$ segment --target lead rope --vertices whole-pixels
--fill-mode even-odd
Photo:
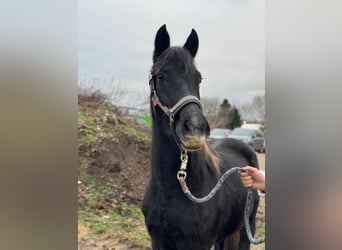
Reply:
[[[228,170],[222,175],[215,186],[210,192],[209,194],[201,198],[197,198],[192,194],[187,185],[185,180],[187,175],[186,176],[186,171],[188,159],[187,151],[183,150],[181,153],[181,164],[180,169],[177,173],[177,178],[184,193],[189,199],[195,203],[203,203],[211,199],[215,195],[222,185],[225,180],[233,173],[238,173],[243,169],[239,167],[235,167]],[[250,214],[253,207],[252,201],[252,197],[253,193],[251,188],[248,188],[247,193],[246,203],[244,211],[244,219],[246,231],[249,241],[253,244],[259,244],[265,242],[265,236],[255,239],[252,234],[249,219]]]

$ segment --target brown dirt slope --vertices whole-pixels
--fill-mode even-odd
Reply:
[[[138,125],[134,120],[130,120],[120,117],[118,112],[113,107],[93,102],[79,103],[79,117],[78,121],[79,139],[79,170],[78,168],[80,194],[79,192],[79,208],[83,208],[87,205],[84,196],[88,187],[82,184],[92,181],[105,185],[110,181],[113,186],[113,192],[106,197],[103,204],[96,204],[98,209],[110,209],[117,202],[127,202],[140,203],[142,199],[145,185],[149,175],[150,163],[150,129],[143,125]]]
[[[140,207],[146,182],[149,176],[150,164],[150,128],[132,119],[122,117],[115,107],[91,98],[81,97],[79,101],[78,110],[78,126],[79,140],[78,144],[79,154],[78,183],[79,249],[149,249],[149,239],[146,232]]]

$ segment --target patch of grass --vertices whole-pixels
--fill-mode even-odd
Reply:
[[[102,234],[103,234],[109,231],[113,227],[113,223],[110,217],[101,215],[96,215],[82,211],[78,211],[78,223],[83,225],[91,229],[97,233]]]
[[[94,230],[96,232],[100,234],[103,234],[107,232],[112,228],[113,224],[111,220],[107,218],[93,218],[93,220],[91,224],[90,223],[90,228]]]
[[[86,126],[79,128],[79,138],[82,143],[89,143],[92,145],[101,143],[102,139],[106,138],[115,141],[118,134],[122,134],[130,137],[135,139],[139,141],[150,142],[151,140],[150,135],[147,134],[127,125],[115,125],[111,124],[109,125],[104,122],[102,116],[106,112],[100,109],[96,114],[88,115],[82,112],[78,112],[78,116],[81,124]]]
[[[98,192],[102,194],[108,195],[112,194],[116,187],[115,185],[112,177],[108,177],[106,178],[106,182],[105,184],[101,184],[98,182],[96,180],[93,176],[89,175],[84,179],[93,192]]]
[[[86,121],[85,119],[85,124],[88,126],[96,126],[98,122],[96,118],[97,117],[87,117]]]
[[[140,207],[134,204],[121,203],[118,207],[116,211],[112,211],[110,215],[114,222],[114,228],[119,237],[125,240],[132,242],[137,246],[146,248],[151,246],[151,239],[145,227],[144,217],[141,211]]]
[[[85,136],[86,137],[91,137],[94,133],[94,131],[90,129],[85,128],[81,128],[80,130],[79,128],[79,132]]]
[[[86,227],[91,229],[95,232],[101,234],[109,233],[112,231],[118,237],[122,240],[131,242],[135,246],[145,248],[149,248],[151,245],[151,240],[146,230],[142,213],[140,209],[137,205],[123,203],[119,205],[118,209],[107,214],[105,214],[102,212],[97,215],[84,211],[78,211],[78,222]]]
[[[85,195],[86,204],[85,207],[85,211],[91,211],[97,208],[98,204],[105,202],[105,199],[111,196],[113,196],[116,191],[116,186],[112,178],[108,177],[105,184],[102,184],[97,181],[94,177],[89,175],[84,176],[79,179],[82,183],[90,188],[90,192]]]
[[[79,129],[79,140],[82,142],[89,142],[93,143],[97,141],[97,137],[99,132],[96,128],[97,123],[95,118],[90,117],[85,114],[81,112],[78,112],[78,116],[81,121],[80,123],[86,125],[80,128]]]
[[[81,120],[85,125],[93,127],[97,126],[99,121],[98,117],[94,116],[88,115],[80,111],[79,110],[78,115],[79,120]]]
[[[143,132],[139,131],[136,129],[132,127],[124,127],[119,131],[123,134],[130,137],[135,138],[140,141],[144,141],[148,142],[152,140],[151,139],[150,136]]]
[[[259,235],[260,237],[265,235],[265,228],[263,227],[259,227],[261,228],[257,228],[256,231],[256,235]]]
[[[144,217],[142,213],[141,208],[134,204],[128,204],[124,202],[118,206],[118,210],[119,210],[121,215],[124,216],[128,216],[131,218],[132,218],[143,221],[144,219]]]

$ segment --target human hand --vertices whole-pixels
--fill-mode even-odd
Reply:
[[[253,167],[250,166],[246,166],[241,169],[245,170],[240,172],[240,177],[242,184],[246,187],[251,187],[258,190],[265,191],[265,175],[259,170]]]

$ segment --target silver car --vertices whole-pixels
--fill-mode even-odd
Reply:
[[[229,138],[234,138],[239,140],[242,141],[250,146],[256,151],[261,152],[259,153],[265,152],[265,140],[263,132],[259,130],[255,130],[242,128],[235,128],[229,136]]]
[[[208,138],[210,140],[219,139],[228,138],[232,131],[229,129],[215,128],[210,131],[210,134]]]

